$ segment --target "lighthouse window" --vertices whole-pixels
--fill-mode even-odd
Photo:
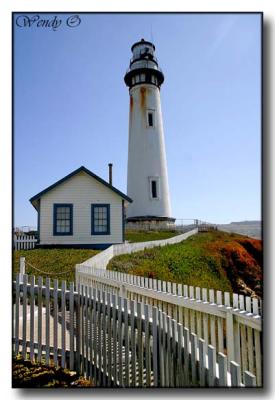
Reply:
[[[132,77],[132,82],[133,86],[135,83],[135,79],[136,78]]]
[[[145,80],[145,74],[141,74],[141,82],[144,82]]]
[[[151,192],[152,198],[156,198],[158,197],[157,194],[157,182],[156,180],[152,180],[151,183]]]
[[[149,127],[153,127],[153,112],[148,112],[148,125]]]
[[[136,75],[136,82],[137,84],[140,80],[140,75]]]

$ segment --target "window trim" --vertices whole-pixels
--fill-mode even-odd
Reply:
[[[54,203],[53,206],[54,206],[53,211],[53,236],[72,236],[73,234],[73,204],[71,203]],[[57,229],[57,221],[56,217],[57,215],[57,211],[58,207],[69,207],[70,209],[70,231],[68,232],[57,232],[56,227]]]
[[[95,204],[91,204],[91,235],[109,235],[111,234],[110,229],[110,204],[106,203],[93,203]],[[105,232],[95,232],[94,227],[94,209],[97,207],[106,207],[107,209],[107,231]]]

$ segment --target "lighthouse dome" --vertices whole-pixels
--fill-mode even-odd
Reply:
[[[128,69],[124,78],[125,82],[127,86],[131,87],[142,82],[148,83],[152,83],[159,87],[164,82],[164,76],[161,70],[158,65],[158,61],[154,54],[155,50],[154,44],[148,41],[142,39],[132,45],[131,50],[133,55],[130,61],[130,65]],[[138,79],[142,76],[145,79]]]

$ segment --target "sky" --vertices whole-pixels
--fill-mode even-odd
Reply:
[[[36,26],[22,26],[22,17],[18,26],[14,23],[13,135],[14,155],[14,226],[37,226],[37,213],[30,203],[29,198],[82,165],[86,167],[104,179],[108,180],[108,163],[113,162],[113,185],[126,193],[127,169],[129,94],[123,79],[131,57],[131,45],[142,38],[153,42],[156,47],[156,55],[166,78],[161,88],[161,96],[172,212],[173,217],[181,219],[197,218],[215,223],[227,223],[234,221],[261,220],[261,14],[80,14],[81,23],[76,27],[67,27],[66,20],[71,14],[41,14],[39,18],[52,20],[56,16],[63,21],[55,31],[50,27]],[[14,21],[20,14],[14,14]]]

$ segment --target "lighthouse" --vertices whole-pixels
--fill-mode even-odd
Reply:
[[[159,67],[157,58],[155,56],[155,47],[153,43],[142,39],[131,46],[132,55],[129,68],[126,73],[124,80],[129,89],[130,102],[129,113],[128,171],[127,172],[127,195],[134,200],[127,209],[127,222],[144,224],[148,223],[165,224],[171,224],[176,220],[171,217],[171,210],[167,168],[162,115],[161,107],[160,90],[161,86],[164,81],[164,75]]]

